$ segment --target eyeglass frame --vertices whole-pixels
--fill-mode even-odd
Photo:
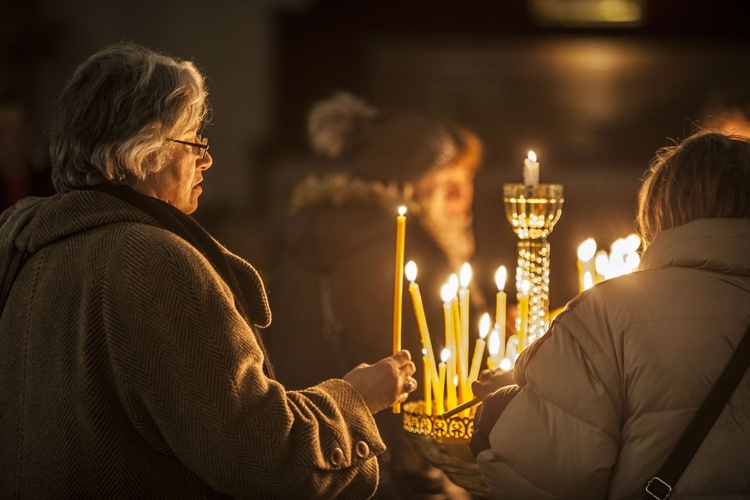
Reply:
[[[186,141],[170,138],[166,138],[167,141],[173,142],[199,148],[202,152],[198,155],[200,159],[204,159],[207,152],[209,148],[208,138],[202,138],[206,143],[199,143]]]

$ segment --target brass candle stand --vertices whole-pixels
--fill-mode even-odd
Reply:
[[[416,451],[424,460],[443,471],[453,483],[465,489],[476,498],[491,498],[491,492],[484,479],[469,446],[469,442],[473,429],[473,417],[474,409],[446,418],[439,415],[426,415],[425,404],[422,400],[405,403],[402,407],[404,429],[409,440]]]
[[[547,238],[561,215],[563,202],[563,186],[559,184],[545,184],[531,185],[508,183],[503,185],[503,198],[506,216],[519,239],[517,246],[518,250],[518,259],[516,277],[517,297],[519,305],[524,295],[524,283],[528,283],[528,312],[526,318],[518,318],[519,322],[526,321],[525,334],[521,341],[520,349],[524,348],[545,333],[548,327],[549,301],[549,272],[550,246]]]

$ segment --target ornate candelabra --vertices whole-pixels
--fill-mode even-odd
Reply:
[[[503,197],[506,215],[519,239],[517,246],[518,250],[518,259],[516,276],[517,296],[519,306],[518,327],[522,349],[546,332],[549,324],[548,318],[549,308],[549,270],[550,248],[547,238],[561,215],[563,202],[563,186],[559,184],[544,184],[530,185],[509,183],[503,185]],[[520,304],[528,305],[527,310]]]

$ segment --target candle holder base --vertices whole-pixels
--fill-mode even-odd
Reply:
[[[405,403],[402,407],[404,427],[408,439],[416,451],[424,460],[443,471],[452,482],[468,491],[476,498],[491,498],[491,492],[484,479],[469,446],[469,442],[473,428],[473,417],[466,417],[459,414],[446,419],[439,416],[425,414],[424,404],[422,400]]]

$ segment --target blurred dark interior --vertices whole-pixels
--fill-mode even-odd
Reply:
[[[516,240],[502,211],[502,183],[521,181],[523,159],[532,148],[541,159],[541,181],[565,185],[564,211],[552,235],[551,302],[557,308],[577,293],[576,247],[584,238],[593,237],[602,248],[632,232],[638,181],[657,149],[689,133],[708,111],[711,94],[750,81],[750,22],[748,1],[608,0],[317,0],[258,0],[237,10],[237,2],[166,2],[160,7],[138,2],[113,2],[125,27],[109,18],[110,34],[78,30],[65,19],[83,19],[78,26],[91,26],[93,14],[77,3],[30,1],[22,5],[3,1],[4,25],[0,39],[6,84],[9,72],[15,73],[14,85],[35,102],[38,121],[43,122],[66,75],[82,58],[106,43],[128,37],[185,58],[195,58],[212,80],[216,122],[211,150],[237,153],[223,173],[234,173],[244,186],[240,194],[217,187],[196,216],[232,248],[270,273],[279,208],[293,173],[307,155],[304,120],[311,103],[346,88],[380,107],[406,108],[459,121],[479,134],[485,142],[485,160],[476,182],[475,217],[478,254],[474,263],[475,277],[491,293],[493,272],[499,265],[514,266]],[[251,28],[265,30],[258,50],[236,47],[264,62],[228,57],[235,48],[221,43],[231,30],[243,28],[243,15],[254,16]],[[220,83],[245,72],[258,84],[251,100]],[[221,129],[233,132],[247,128],[237,139],[221,145]],[[155,8],[161,15],[148,24],[134,21]],[[54,76],[29,68],[58,68]],[[71,38],[76,40],[75,50],[64,49]],[[185,25],[168,27],[169,21]]]

